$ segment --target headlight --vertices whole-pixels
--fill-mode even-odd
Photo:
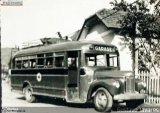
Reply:
[[[132,73],[125,73],[125,76],[132,76]]]
[[[146,87],[146,83],[144,82],[140,83],[142,84],[142,86]]]
[[[113,86],[114,86],[118,88],[120,87],[120,83],[117,81],[116,80],[113,84]]]
[[[146,87],[146,83],[144,82],[139,82],[138,85],[143,85],[141,86]]]
[[[120,80],[123,84],[125,81],[125,79],[120,79]]]
[[[137,75],[135,75],[135,79],[138,79],[140,77]]]

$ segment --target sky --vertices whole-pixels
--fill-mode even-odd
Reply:
[[[111,8],[110,4],[108,3],[112,0],[23,0],[23,6],[1,6],[1,46],[4,47],[11,47],[20,46],[23,42],[35,40],[46,37],[52,37],[56,36],[56,33],[59,32],[64,36],[65,36],[81,28],[86,18],[93,14],[97,11],[103,8]]]

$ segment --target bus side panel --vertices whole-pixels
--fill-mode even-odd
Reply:
[[[25,82],[28,82],[31,86],[32,87],[33,87],[34,89],[35,85],[42,88],[43,86],[43,81],[39,82],[37,80],[37,76],[34,74],[12,74],[11,77],[11,85],[14,90],[22,90],[23,86]],[[40,90],[38,91],[42,92],[44,91]]]
[[[13,89],[18,90],[22,90],[23,85],[25,81],[28,81],[31,85],[33,89],[34,93],[42,94],[41,93],[48,95],[46,94],[48,94],[60,96],[65,96],[66,80],[68,76],[67,75],[68,71],[65,69],[35,69],[33,70],[15,70],[11,71],[11,84]],[[37,80],[37,76],[38,72],[41,76],[41,80],[39,81]]]
[[[89,87],[91,82],[90,81],[88,78],[88,76],[84,75],[86,76],[81,75],[80,78],[80,87],[79,85],[80,89],[80,97],[81,101],[86,102],[87,102],[87,96]],[[89,82],[90,82],[90,83],[89,84]]]
[[[65,96],[66,81],[66,79],[67,75],[61,75],[53,74],[51,75],[44,75],[42,76],[43,86],[45,90],[44,89],[44,93],[48,94],[52,94],[56,96],[56,95],[59,96]],[[35,87],[36,89],[36,86]]]
[[[11,86],[13,90],[18,90],[22,91],[23,83],[23,82],[25,78],[25,76],[22,76],[18,74],[14,75],[16,74],[11,74]]]

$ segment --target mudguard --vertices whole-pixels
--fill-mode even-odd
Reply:
[[[118,88],[112,84],[117,80],[111,79],[106,79],[108,80],[104,79],[106,80],[102,80],[94,81],[90,86],[88,92],[87,98],[88,100],[91,99],[92,94],[99,88],[102,87],[106,88],[108,91],[112,96],[116,94],[120,93],[120,87]]]

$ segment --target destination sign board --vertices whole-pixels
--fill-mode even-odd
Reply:
[[[116,50],[116,48],[115,47],[107,46],[96,45],[95,44],[93,49],[97,51],[112,52],[115,52]]]

